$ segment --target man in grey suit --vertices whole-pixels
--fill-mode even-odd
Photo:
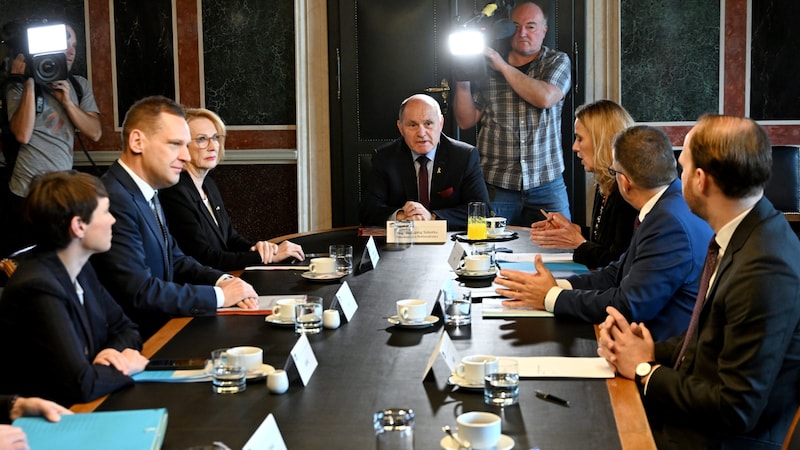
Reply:
[[[123,151],[120,157],[101,178],[109,193],[110,209],[115,218],[111,250],[92,256],[92,263],[102,284],[122,306],[127,315],[139,325],[144,340],[166,323],[170,316],[201,316],[214,315],[219,307],[236,305],[243,308],[255,308],[257,295],[252,286],[219,270],[202,265],[182,252],[169,232],[166,223],[154,212],[157,208],[157,190],[174,185],[189,158],[188,145],[191,137],[183,108],[172,100],[158,95],[137,101],[127,112],[122,129]]]
[[[638,323],[629,324],[615,308],[608,307],[609,316],[601,326],[598,352],[624,377],[635,379],[641,390],[646,411],[659,449],[724,448],[779,449],[800,402],[800,243],[784,218],[763,195],[771,171],[771,145],[765,133],[752,119],[706,114],[687,135],[679,160],[682,166],[683,193],[690,208],[709,223],[716,234],[710,246],[718,247],[718,259],[710,253],[706,263],[710,277],[707,292],[701,291],[689,329],[680,335],[655,344],[647,327]]]

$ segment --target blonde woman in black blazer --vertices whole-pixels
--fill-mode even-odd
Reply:
[[[280,245],[265,241],[253,241],[245,238],[236,231],[224,206],[220,192],[215,182],[206,175],[224,158],[225,125],[218,115],[206,109],[186,109],[186,114],[192,140],[189,144],[190,159],[175,186],[158,191],[170,231],[184,253],[195,258],[201,263],[223,271],[240,270],[248,266],[282,261],[292,257],[302,261],[305,257],[301,246],[285,240]]]

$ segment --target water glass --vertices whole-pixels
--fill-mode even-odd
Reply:
[[[353,272],[353,247],[350,245],[335,244],[329,246],[329,256],[336,260],[337,272],[349,274]]]
[[[393,222],[394,242],[394,247],[400,249],[404,249],[408,248],[414,244],[414,225],[413,221],[407,220],[397,220]]]
[[[213,392],[221,394],[238,393],[246,390],[246,372],[245,368],[237,363],[234,359],[229,357],[228,350],[229,349],[219,349],[212,351],[211,358],[212,364],[211,368],[212,382],[212,388]]]
[[[469,240],[478,240],[487,238],[487,229],[486,218],[488,215],[488,209],[485,203],[481,202],[469,202],[468,207],[467,236]]]
[[[379,450],[414,450],[414,414],[413,410],[405,408],[391,408],[374,413],[373,418],[373,422],[376,439],[376,448]]]
[[[471,324],[471,290],[467,289],[459,289],[448,289],[443,291],[444,305],[444,318],[446,324],[455,326]]]
[[[323,306],[323,302],[321,297],[313,296],[307,296],[304,301],[299,301],[295,305],[295,332],[299,334],[319,334],[322,328]]]
[[[512,358],[498,358],[497,370],[492,370],[485,375],[484,384],[484,402],[489,405],[500,406],[507,406],[517,404],[519,397],[519,370],[517,360]]]

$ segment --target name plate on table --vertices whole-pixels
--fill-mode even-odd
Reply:
[[[414,227],[413,231],[414,235],[414,244],[424,243],[441,244],[447,241],[447,220],[433,220],[431,221],[413,221]],[[394,221],[387,221],[386,234],[386,243],[396,243],[394,228]]]

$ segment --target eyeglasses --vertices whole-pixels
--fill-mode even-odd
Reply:
[[[205,149],[209,147],[211,140],[218,144],[223,143],[226,136],[222,135],[215,134],[212,136],[200,136],[194,140],[200,149]]]
[[[616,175],[625,175],[623,172],[613,169],[610,165],[607,169],[609,174],[613,177],[616,177]]]

